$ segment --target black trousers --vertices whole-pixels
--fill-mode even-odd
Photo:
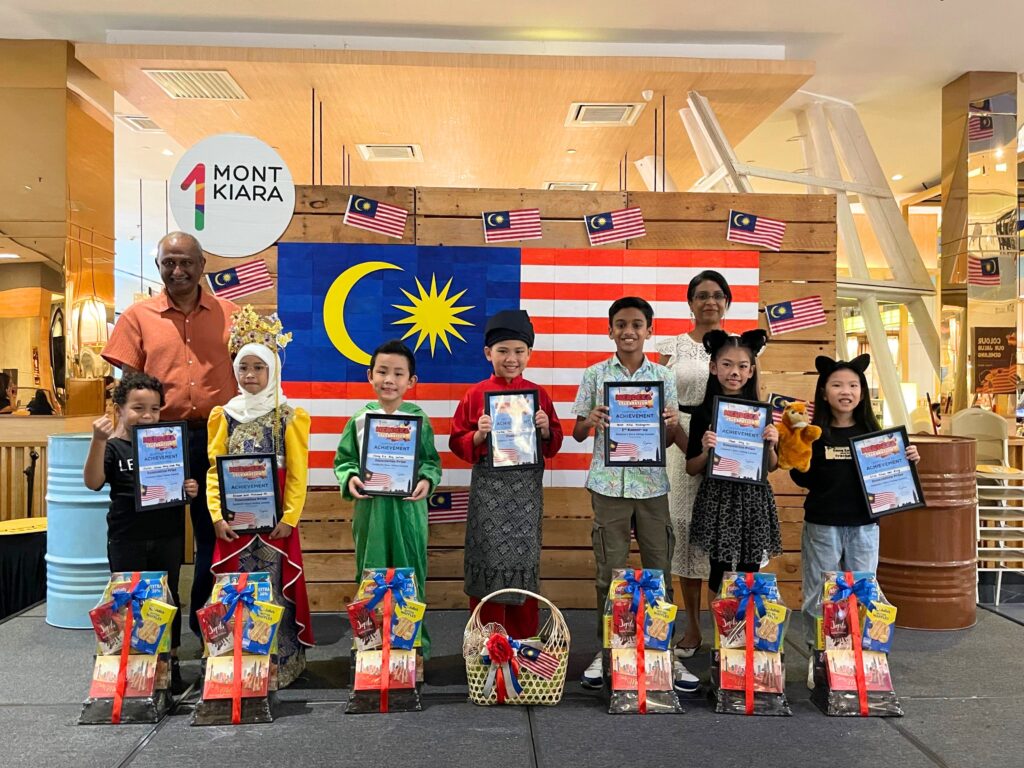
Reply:
[[[179,594],[179,580],[183,557],[183,535],[160,539],[126,540],[108,539],[107,546],[108,559],[111,571],[166,571],[168,583],[174,605],[179,608],[173,619],[171,647],[176,648],[180,647],[182,622],[181,617],[181,604]]]
[[[202,641],[202,636],[196,616],[196,611],[205,605],[211,593],[214,579],[210,571],[215,541],[215,535],[206,500],[206,476],[209,465],[207,450],[207,427],[205,423],[197,424],[190,424],[188,432],[189,438],[189,474],[199,485],[198,495],[189,503],[195,546],[194,573],[189,605],[189,627]]]
[[[737,563],[734,569],[731,562],[710,559],[710,571],[708,581],[708,586],[710,591],[716,594],[718,593],[725,573],[731,571],[750,573],[758,572],[760,567],[760,563]]]

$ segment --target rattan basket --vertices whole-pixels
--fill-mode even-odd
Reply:
[[[479,617],[482,606],[489,600],[504,594],[519,594],[536,599],[550,608],[550,615],[538,635],[544,650],[558,659],[558,666],[551,680],[535,675],[530,669],[521,668],[518,678],[523,690],[521,694],[506,699],[505,703],[516,705],[543,705],[552,706],[558,704],[563,694],[570,647],[570,633],[562,614],[556,606],[542,596],[525,590],[515,589],[503,589],[492,593],[479,602],[469,619],[464,634],[463,653],[465,661],[469,698],[475,704],[487,706],[497,704],[497,690],[491,690],[488,696],[484,696],[484,685],[490,668],[481,661],[481,653],[490,634],[498,625],[494,624],[482,625]]]

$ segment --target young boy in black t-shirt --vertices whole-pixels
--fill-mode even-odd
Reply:
[[[135,505],[135,470],[133,461],[132,426],[158,423],[164,401],[163,387],[159,379],[134,371],[125,375],[113,392],[113,401],[119,415],[116,428],[108,415],[93,421],[93,435],[84,469],[84,483],[89,488],[98,492],[106,484],[110,484],[110,505],[107,517],[108,533],[107,548],[110,571],[166,571],[171,595],[178,610],[172,622],[171,660],[172,688],[176,693],[183,689],[177,657],[182,623],[178,586],[184,546],[184,506],[137,512]],[[192,499],[198,493],[198,483],[188,478],[184,485],[185,494]]]

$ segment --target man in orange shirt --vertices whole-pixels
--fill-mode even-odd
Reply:
[[[160,380],[164,385],[165,403],[160,415],[163,421],[184,421],[188,422],[189,475],[199,483],[199,493],[190,503],[190,513],[196,545],[195,570],[189,606],[189,624],[194,633],[201,637],[195,611],[204,605],[212,589],[213,579],[210,570],[215,537],[205,497],[206,475],[209,464],[207,453],[207,419],[213,407],[225,404],[238,390],[227,345],[231,314],[239,308],[234,303],[217,298],[202,290],[200,283],[205,269],[205,258],[197,238],[182,232],[171,232],[159,242],[156,261],[165,289],[161,294],[130,306],[120,317],[102,354],[103,358],[126,373],[132,370],[141,371]]]

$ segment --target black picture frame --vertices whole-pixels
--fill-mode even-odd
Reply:
[[[185,481],[190,478],[189,465],[188,424],[184,420],[151,424],[137,424],[132,427],[132,452],[134,476],[135,508],[140,512],[183,506],[189,502],[183,486]],[[168,430],[177,435],[178,445],[173,457],[163,457],[166,464],[168,458],[180,460],[183,476],[181,480],[180,497],[154,503],[144,503],[144,497],[156,488],[162,488],[166,491],[166,486],[143,482],[145,471],[144,462],[140,460],[140,448],[150,432],[155,436],[166,434]]]
[[[251,454],[224,454],[216,457],[216,467],[220,497],[222,518],[227,522],[236,533],[245,535],[272,532],[281,518],[282,489],[281,488],[276,455],[272,453],[253,453]],[[269,465],[270,475],[272,479],[274,498],[273,523],[268,526],[257,526],[245,528],[236,527],[235,520],[237,513],[230,509],[227,496],[227,484],[225,480],[225,464],[238,460],[263,463]]]
[[[364,485],[362,492],[368,496],[386,496],[404,498],[411,496],[419,479],[420,461],[419,443],[423,427],[423,420],[421,416],[397,412],[393,414],[369,412],[365,414],[363,436],[360,449],[359,476]],[[408,491],[396,490],[383,490],[372,487],[365,487],[369,474],[374,472],[373,466],[368,466],[368,454],[372,435],[374,431],[374,424],[381,422],[390,422],[398,424],[405,422],[415,423],[415,435],[410,437],[410,444],[413,463],[411,482]],[[406,455],[399,453],[395,455]]]
[[[851,453],[855,463],[860,484],[868,510],[868,514],[873,520],[896,513],[925,507],[926,503],[915,464],[906,457],[906,450],[911,444],[905,427],[897,426],[855,437],[849,439]],[[865,460],[862,444],[876,441],[889,435],[898,435],[903,443],[898,464],[906,465],[893,467],[898,470],[909,469],[912,485],[911,493],[914,498],[913,501],[880,511],[874,511],[874,496],[878,493],[877,489],[870,488],[864,473],[870,469],[865,466]]]
[[[705,472],[706,477],[735,482],[759,485],[768,484],[769,444],[764,439],[762,434],[758,434],[757,439],[761,444],[761,454],[759,464],[759,475],[755,478],[727,474],[721,463],[726,461],[736,463],[736,459],[727,455],[728,451],[719,451],[712,449],[709,453]],[[719,417],[724,406],[732,405],[741,406],[745,409],[760,411],[763,415],[759,432],[763,433],[765,427],[772,423],[770,403],[720,396],[716,396],[713,404],[710,430],[718,436],[721,427]],[[751,438],[750,443],[756,442]]]
[[[542,440],[540,432],[535,425],[532,431],[534,438],[534,454],[535,460],[531,462],[495,466],[494,460],[495,452],[495,434],[493,430],[488,434],[486,443],[489,468],[499,471],[544,467],[544,460],[541,447]],[[535,389],[525,389],[521,390],[496,390],[484,392],[484,413],[493,417],[491,403],[500,398],[515,397],[530,398],[532,402],[531,412],[535,415],[540,408],[539,403],[539,391]]]
[[[612,456],[613,451],[617,450],[622,441],[612,439],[613,426],[611,422],[605,429],[604,442],[604,462],[606,467],[666,467],[666,429],[663,414],[665,409],[664,382],[657,380],[648,381],[605,381],[603,387],[603,404],[609,408],[609,418],[614,416],[612,405],[615,392],[621,389],[651,389],[656,393],[657,403],[655,408],[657,423],[657,446],[655,459],[635,459]],[[654,422],[645,422],[637,425],[650,429],[649,437],[653,436]]]

